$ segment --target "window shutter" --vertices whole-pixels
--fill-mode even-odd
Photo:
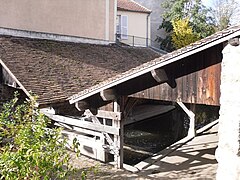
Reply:
[[[119,15],[117,15],[117,20],[116,18],[117,23],[116,28],[116,34],[119,35],[121,34],[121,16]]]
[[[128,16],[124,15],[122,15],[121,18],[121,39],[128,39]]]

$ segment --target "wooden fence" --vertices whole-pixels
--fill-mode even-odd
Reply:
[[[121,112],[114,112],[99,110],[98,111],[97,115],[93,115],[90,110],[85,110],[85,111],[82,117],[68,117],[44,112],[49,118],[55,121],[55,124],[64,128],[63,134],[67,136],[71,143],[75,137],[80,144],[80,153],[88,156],[95,159],[105,162],[114,161],[116,166],[120,167],[120,151],[121,147],[120,134],[120,130]]]

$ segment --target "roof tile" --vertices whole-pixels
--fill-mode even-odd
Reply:
[[[240,31],[240,25],[237,26],[233,26],[226,29],[222,31],[217,32],[214,34],[210,36],[200,40],[187,46],[162,56],[154,59],[139,66],[131,69],[121,74],[120,76],[118,75],[96,85],[77,94],[76,94],[68,99],[70,99],[74,101],[76,99],[84,96],[90,92],[96,91],[101,88],[103,88],[109,84],[114,82],[118,82],[123,79],[130,76],[138,73],[143,70],[149,69],[149,68],[159,64],[170,60],[184,54],[206,45],[210,43],[230,35],[238,31]]]
[[[44,104],[54,103],[64,101],[69,97],[79,92],[92,87],[109,78],[113,77],[139,65],[160,56],[161,55],[147,48],[122,47],[115,45],[100,45],[76,43],[61,42],[46,40],[22,38],[6,36],[0,36],[0,58],[3,62],[20,82],[27,91],[31,91],[38,96],[38,103],[43,105]]]
[[[132,0],[118,0],[117,2],[117,6],[118,10],[132,11],[136,12],[151,13],[151,10],[150,10],[143,6]]]

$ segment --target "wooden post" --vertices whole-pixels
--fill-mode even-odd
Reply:
[[[188,109],[187,108],[182,102],[177,102],[178,105],[182,108],[184,112],[188,115],[190,122],[188,133],[188,137],[191,138],[195,137],[196,133],[195,126],[195,114],[191,111]]]
[[[123,139],[124,135],[123,124],[123,120],[122,117],[120,121],[113,121],[114,125],[115,126],[113,127],[120,128],[120,133],[118,137],[118,135],[114,135],[114,140],[115,146],[119,149],[119,153],[114,155],[114,162],[116,163],[116,167],[119,168],[123,168]],[[114,111],[115,112],[119,112],[120,110],[120,106],[117,101],[116,98],[113,103]]]

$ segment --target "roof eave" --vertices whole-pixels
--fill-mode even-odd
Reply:
[[[171,57],[168,59],[164,61],[161,61],[158,63],[142,70],[133,73],[116,80],[114,80],[111,82],[91,91],[91,90],[88,92],[81,95],[74,95],[68,98],[70,104],[72,104],[85,99],[106,89],[111,88],[119,84],[127,81],[133,78],[135,78],[146,73],[152,72],[150,71],[156,69],[157,69],[166,65],[182,59],[189,56],[219,44],[229,40],[230,39],[235,37],[240,36],[240,30],[237,31],[213,41],[203,45],[199,47],[194,48],[188,51],[173,57]]]
[[[126,11],[130,12],[141,13],[150,14],[153,12],[151,11],[142,11],[132,10],[121,8],[117,8],[118,11]]]
[[[26,95],[31,99],[33,99],[33,97],[26,89],[15,76],[11,71],[5,64],[2,60],[3,59],[0,59],[0,63],[2,66],[7,72],[14,80],[15,82],[16,80],[16,82]],[[36,106],[39,106],[38,102],[37,104],[36,102]]]

